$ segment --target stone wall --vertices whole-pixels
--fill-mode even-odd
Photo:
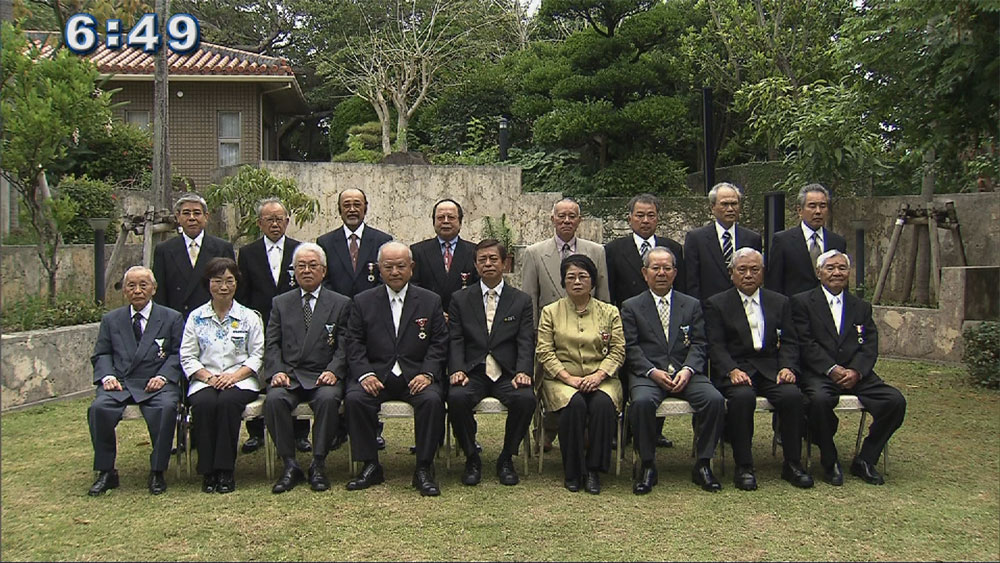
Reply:
[[[87,391],[93,389],[93,369],[90,362],[99,328],[99,322],[90,324],[1,335],[0,346],[0,407],[4,410],[13,407]]]
[[[4,245],[0,254],[0,272],[2,276],[2,299],[4,303],[31,295],[47,295],[48,275],[39,260],[34,246]],[[61,293],[72,293],[92,296],[94,291],[94,247],[90,243],[79,245],[66,245],[60,248],[59,255],[60,267],[57,273],[57,291]],[[141,244],[126,244],[124,248],[123,264],[133,265],[141,263],[142,255]],[[115,306],[125,303],[121,293],[108,287],[108,305]],[[110,259],[113,245],[107,245],[105,252],[106,261]]]

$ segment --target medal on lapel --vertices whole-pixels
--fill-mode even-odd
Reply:
[[[690,327],[689,325],[683,325],[678,328],[681,330],[683,339],[683,345],[686,347],[690,347],[691,342],[689,337]]]
[[[781,342],[782,331],[780,328],[776,329],[776,347],[775,345],[776,350],[780,350]]]
[[[466,272],[461,272],[460,277],[461,277],[462,287],[464,289],[467,287],[467,283],[470,276],[470,274]]]
[[[158,347],[157,358],[161,359],[165,359],[166,355],[163,346],[165,339],[163,338],[155,338],[154,341]]]
[[[375,268],[375,264],[371,262],[370,261],[367,265],[368,271],[369,273],[367,277],[368,282],[373,283],[375,280],[375,276],[374,272]]]
[[[415,322],[419,329],[418,337],[422,340],[427,338],[426,326],[428,322],[428,318],[419,318],[415,320]]]
[[[857,340],[858,344],[863,345],[865,341],[864,334],[864,324],[856,324],[855,327],[858,336]]]
[[[294,288],[296,285],[296,281],[294,275],[294,269],[290,267],[287,271],[289,278],[288,284],[289,288]]]
[[[605,356],[608,354],[609,350],[608,346],[610,341],[611,335],[609,332],[603,330],[600,332],[600,336],[602,343],[601,355]]]
[[[335,333],[336,324],[324,324],[327,334],[327,342],[330,347],[334,347],[336,343]]]

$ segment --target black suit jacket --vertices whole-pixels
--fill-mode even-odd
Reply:
[[[301,290],[287,291],[273,299],[273,310],[265,335],[265,361],[261,376],[261,382],[268,385],[274,374],[281,372],[288,374],[294,388],[297,384],[308,390],[316,387],[316,380],[323,371],[330,371],[340,380],[346,380],[348,376],[346,348],[346,337],[351,309],[351,301],[344,296],[323,287],[315,304],[308,332],[305,329]]]
[[[327,257],[327,272],[324,282],[326,287],[348,297],[352,298],[359,293],[377,286],[381,283],[377,262],[377,252],[381,245],[392,240],[392,236],[365,224],[364,232],[359,246],[358,271],[353,270],[347,242],[342,226],[319,237],[317,244],[322,247]],[[369,275],[374,276],[369,282]]]
[[[409,284],[401,313],[399,335],[395,333],[387,291],[383,284],[355,295],[350,319],[348,324],[347,347],[350,383],[357,384],[360,376],[373,372],[383,383],[389,376],[394,363],[399,362],[403,378],[408,381],[418,374],[430,374],[436,384],[443,382],[449,343],[448,331],[439,297],[431,291]]]
[[[500,366],[503,375],[532,374],[534,369],[535,336],[532,301],[527,294],[505,282],[498,302],[491,331],[487,333],[485,306],[481,284],[477,282],[474,286],[455,292],[452,296],[448,320],[450,340],[449,373],[460,371],[468,373],[485,364],[486,355],[490,353]]]
[[[104,377],[111,375],[118,379],[123,389],[119,391],[107,392],[120,402],[132,397],[136,402],[142,402],[158,392],[149,393],[145,391],[146,384],[154,377],[161,376],[175,386],[179,384],[181,376],[179,349],[183,332],[184,320],[177,311],[154,303],[152,307],[140,342],[136,343],[128,305],[112,310],[102,316],[99,332],[91,360],[94,368],[94,384],[100,386]]]
[[[651,368],[666,370],[671,364],[676,371],[687,365],[696,373],[704,373],[707,355],[705,331],[701,303],[697,300],[674,289],[670,304],[669,336],[664,333],[653,294],[648,290],[625,301],[621,309],[621,313],[626,345],[626,371],[630,374],[629,389],[638,386],[659,386],[646,376]]]
[[[818,287],[819,283],[815,273],[815,266],[812,262],[800,224],[775,234],[767,257],[767,267],[765,277],[765,287],[782,294],[789,296]],[[835,249],[846,253],[846,240],[841,236],[823,227],[824,251]]]
[[[714,380],[728,382],[728,373],[737,367],[752,377],[755,373],[776,382],[777,374],[782,368],[787,368],[799,375],[799,349],[789,299],[783,295],[761,288],[760,297],[764,320],[762,349],[758,352],[754,348],[748,320],[745,315],[741,293],[734,287],[704,300],[704,312],[709,354]]]
[[[442,251],[438,239],[434,237],[411,245],[415,263],[413,276],[411,282],[423,288],[433,291],[441,297],[443,310],[449,311],[451,297],[454,292],[477,284],[480,278],[475,267],[475,243],[459,238],[454,248],[451,267],[448,272],[445,271]],[[467,276],[463,284],[462,274]]]
[[[154,250],[153,270],[158,286],[157,291],[153,298],[154,302],[171,308],[181,313],[186,320],[191,311],[209,301],[211,297],[204,277],[207,264],[214,257],[227,257],[235,260],[235,254],[231,243],[205,233],[195,266],[192,268],[184,237],[178,236],[157,244]]]
[[[803,377],[827,377],[826,372],[835,365],[856,370],[863,380],[875,374],[873,369],[878,357],[878,337],[877,328],[873,320],[871,305],[846,291],[842,292],[843,310],[842,331],[838,334],[823,288],[818,287],[791,297],[793,317],[800,343]]]
[[[621,308],[624,301],[649,289],[641,273],[642,260],[631,233],[608,243],[605,247],[605,254],[607,263],[609,288],[611,303]],[[684,250],[681,244],[667,237],[655,236],[655,246],[665,247],[672,251],[676,258],[675,267],[677,271],[673,286],[675,290],[684,292],[686,287],[686,273],[684,257]]]
[[[685,238],[684,250],[687,272],[687,294],[703,301],[712,296],[733,287],[727,265],[724,260],[714,221],[707,225],[690,231]],[[734,251],[744,247],[748,247],[761,251],[762,243],[760,235],[737,224]]]
[[[236,301],[257,311],[262,316],[263,326],[267,327],[274,297],[296,287],[292,263],[292,255],[300,242],[285,236],[277,286],[272,278],[263,237],[242,247],[238,256],[238,264],[242,279],[237,289]]]

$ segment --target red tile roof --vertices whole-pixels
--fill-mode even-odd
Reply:
[[[203,41],[196,50],[183,55],[169,54],[169,74],[173,76],[194,75],[235,76],[287,76],[294,77],[294,71],[285,59],[262,55],[209,43]],[[108,49],[102,41],[97,48],[85,56],[94,63],[102,74],[150,75],[154,73],[155,55],[135,48]],[[30,38],[38,44],[42,44],[42,54],[48,54],[60,37],[57,32],[27,32]]]

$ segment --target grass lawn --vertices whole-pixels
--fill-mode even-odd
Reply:
[[[272,495],[264,471],[263,451],[238,458],[236,493],[203,495],[198,477],[178,481],[170,468],[167,493],[153,498],[146,489],[149,446],[144,422],[130,420],[119,425],[121,487],[98,499],[85,495],[94,477],[86,416],[89,398],[56,403],[2,416],[2,476],[0,558],[11,560],[699,560],[1000,560],[1000,394],[970,387],[961,368],[884,359],[878,366],[879,375],[902,390],[908,401],[907,419],[890,444],[890,466],[885,487],[870,486],[847,474],[844,487],[829,487],[818,478],[816,487],[802,492],[780,479],[780,461],[770,455],[770,415],[758,414],[755,453],[760,490],[747,493],[733,488],[731,455],[721,494],[704,493],[690,482],[690,418],[670,417],[666,432],[678,446],[658,453],[660,484],[646,497],[631,495],[630,462],[624,461],[621,477],[605,476],[600,497],[563,490],[558,452],[546,457],[545,474],[522,475],[521,485],[506,488],[497,483],[492,465],[501,442],[503,417],[481,417],[479,438],[484,447],[484,482],[473,488],[460,484],[462,458],[456,458],[449,473],[437,462],[442,497],[422,498],[409,486],[414,460],[406,451],[413,438],[409,421],[391,420],[386,423],[386,484],[361,492],[346,492],[346,451],[338,450],[327,461],[334,487],[326,493],[314,493],[305,485],[283,495]],[[843,414],[837,440],[845,470],[850,462],[859,414]]]

